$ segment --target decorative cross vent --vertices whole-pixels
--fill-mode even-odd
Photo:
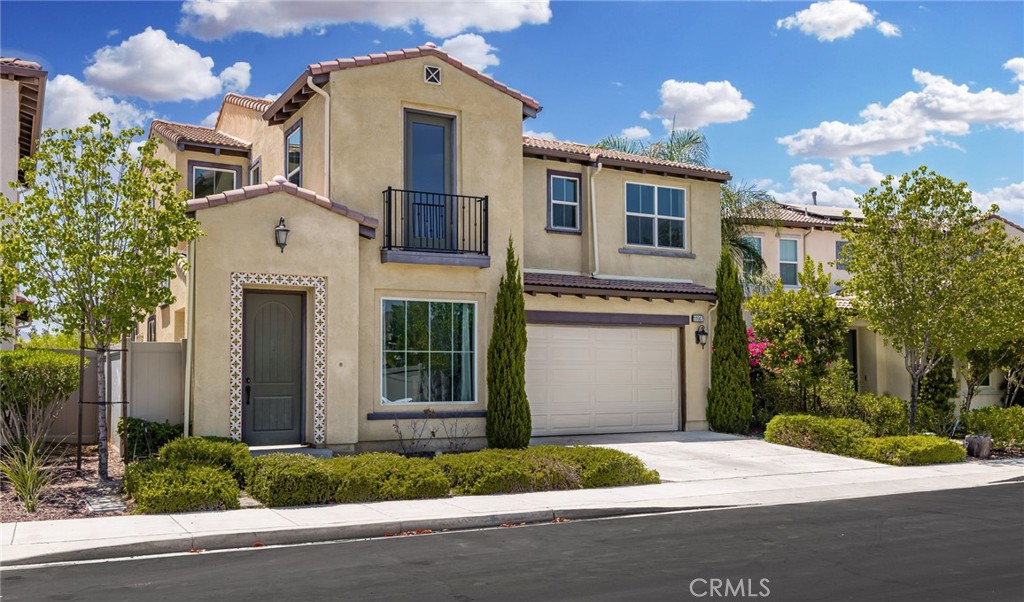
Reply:
[[[437,84],[441,84],[441,71],[439,67],[433,66],[424,66],[424,80],[426,83]]]

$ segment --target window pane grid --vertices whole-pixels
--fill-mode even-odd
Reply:
[[[466,303],[422,301],[400,301],[384,300],[384,311],[382,377],[382,397],[384,402],[475,402],[474,365],[475,352],[473,343],[474,325],[474,306]]]
[[[552,175],[549,182],[551,191],[549,200],[551,221],[550,226],[557,229],[578,230],[579,182],[576,178]]]
[[[684,249],[686,248],[685,228],[685,191],[681,189],[626,183],[626,244]]]

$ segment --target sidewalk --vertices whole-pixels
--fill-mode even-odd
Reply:
[[[578,519],[704,508],[786,504],[983,486],[1024,477],[1024,460],[1015,460],[901,468],[769,444],[762,441],[705,433],[670,433],[659,435],[631,435],[573,439],[579,442],[617,448],[634,454],[662,473],[663,484],[633,487],[324,506],[142,516],[127,516],[1,524],[2,566],[206,550],[364,538],[421,529],[432,531],[492,527],[504,524],[548,522],[557,518]],[[565,443],[554,439],[542,439],[535,443]]]

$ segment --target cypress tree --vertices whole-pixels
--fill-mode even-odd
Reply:
[[[488,348],[487,382],[489,398],[486,419],[486,434],[489,447],[508,449],[524,448],[528,446],[532,429],[531,416],[525,388],[525,357],[527,341],[524,296],[522,280],[511,236],[508,245],[505,272],[500,281],[494,312],[492,334]]]
[[[720,432],[746,433],[752,419],[753,398],[750,382],[749,353],[746,329],[742,314],[742,290],[736,265],[728,251],[723,251],[716,274],[716,290],[718,297],[718,319],[714,329],[712,344],[711,373],[711,386],[708,392],[707,416],[711,429]]]

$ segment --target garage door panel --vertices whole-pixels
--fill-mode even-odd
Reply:
[[[528,328],[527,367],[527,390],[534,419],[534,435],[604,433],[677,429],[679,420],[679,385],[678,330],[673,328],[633,328],[532,325]]]

